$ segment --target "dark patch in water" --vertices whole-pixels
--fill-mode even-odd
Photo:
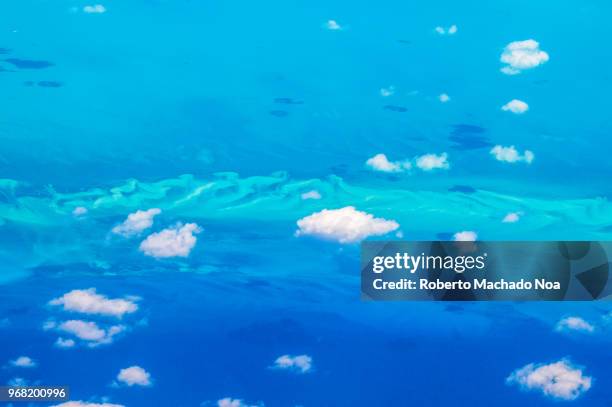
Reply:
[[[454,149],[463,150],[477,149],[490,147],[493,145],[486,136],[482,135],[486,130],[479,126],[464,124],[453,125],[453,129],[448,139],[456,144],[453,147]]]
[[[456,185],[448,189],[448,191],[453,192],[459,192],[469,194],[475,193],[476,189],[470,186],[464,185]]]
[[[605,233],[612,233],[612,225],[608,225],[603,227],[598,231]]]
[[[462,305],[454,304],[450,304],[445,306],[444,310],[448,312],[460,312],[464,311],[464,307]]]
[[[390,111],[404,113],[402,112],[407,112],[408,109],[404,107],[395,105],[385,105],[383,108]]]
[[[302,101],[291,98],[283,97],[279,97],[281,98],[276,98],[274,99],[274,103],[280,104],[293,105],[300,105],[305,103]]]
[[[230,332],[228,333],[229,339],[246,343],[270,346],[275,345],[303,345],[313,342],[313,338],[306,332],[302,325],[295,320],[291,319],[280,319],[282,320],[257,322]]]
[[[269,113],[273,116],[281,118],[283,117],[287,117],[289,114],[289,112],[282,110],[271,110]]]
[[[0,48],[0,54],[7,54],[11,52],[11,50],[6,48]]]
[[[62,82],[54,81],[39,81],[38,84],[39,87],[56,88],[62,87],[63,85],[63,83]]]
[[[401,40],[397,40],[397,42],[405,45],[409,45],[412,44],[412,41],[406,40],[399,39]]]
[[[35,82],[33,81],[24,81],[23,84],[24,86],[31,87],[35,85]]]
[[[443,232],[441,232],[436,234],[437,239],[443,241],[448,241],[452,240],[453,233]]]
[[[23,59],[12,58],[8,58],[4,60],[4,61],[15,66],[20,69],[43,69],[48,68],[55,65],[52,62],[46,61],[27,60]]]

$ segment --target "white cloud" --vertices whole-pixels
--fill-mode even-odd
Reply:
[[[301,198],[302,200],[306,200],[311,199],[318,200],[322,198],[321,194],[317,191],[316,190],[312,190],[301,194]]]
[[[14,377],[7,382],[7,385],[13,387],[22,387],[27,386],[29,385],[29,381],[21,377]]]
[[[460,231],[462,232],[458,232],[453,235],[453,240],[456,241],[472,242],[477,240],[477,233],[473,231]]]
[[[122,325],[117,325],[111,326],[107,329],[99,327],[95,322],[79,320],[68,320],[56,326],[55,328],[60,331],[74,335],[77,338],[84,341],[88,346],[93,347],[104,344],[110,344],[116,335],[125,331],[126,327]]]
[[[243,400],[239,399],[233,399],[229,397],[227,397],[217,401],[217,407],[258,407],[254,405],[247,405]]]
[[[123,405],[107,403],[93,403],[81,401],[69,401],[67,402],[52,406],[53,407],[126,407]]]
[[[299,355],[295,356],[287,355],[282,355],[276,359],[272,368],[276,369],[289,370],[299,373],[306,373],[312,371],[312,358],[307,355]]]
[[[21,356],[16,359],[11,361],[10,360],[10,364],[15,367],[28,368],[32,368],[36,366],[36,362],[29,357],[27,356]]]
[[[518,74],[524,70],[534,68],[548,61],[550,56],[545,52],[541,50],[538,42],[532,39],[528,40],[511,42],[505,47],[500,59],[502,63],[507,64],[501,70],[504,74],[513,75]]]
[[[582,370],[571,365],[566,359],[549,364],[529,364],[513,372],[505,381],[509,384],[515,384],[526,390],[538,390],[548,397],[565,400],[574,400],[582,394],[590,389],[592,381],[591,377],[583,375]]]
[[[514,99],[502,106],[502,110],[505,111],[509,111],[516,114],[521,114],[526,112],[529,108],[528,104],[523,101],[516,99]]]
[[[86,13],[95,14],[99,14],[104,13],[107,11],[105,7],[104,6],[100,4],[95,4],[97,5],[88,5],[83,7],[83,11]]]
[[[132,366],[124,369],[121,369],[117,376],[117,380],[122,383],[130,387],[135,385],[147,387],[152,385],[150,372],[149,373],[141,367],[137,366]]]
[[[146,255],[157,258],[180,257],[187,257],[197,242],[197,237],[194,235],[201,232],[201,228],[195,223],[189,223],[184,225],[180,224],[149,235],[140,245],[140,250]]]
[[[503,223],[515,223],[519,221],[520,219],[521,214],[517,212],[511,212],[507,214],[506,214],[504,218],[502,220]]]
[[[141,210],[137,210],[136,212],[129,214],[126,220],[112,229],[112,232],[127,237],[136,235],[145,230],[150,228],[153,224],[154,217],[162,212],[159,208],[153,208],[145,211]]]
[[[390,86],[387,88],[381,88],[380,91],[380,95],[383,97],[387,97],[391,96],[395,93],[395,89],[394,86]]]
[[[441,93],[438,98],[441,103],[446,103],[450,101],[450,98],[448,94],[445,93]]]
[[[526,149],[521,155],[514,145],[506,147],[499,145],[495,145],[489,152],[494,156],[496,160],[509,163],[524,162],[529,164],[534,160],[534,155],[532,151]]]
[[[392,220],[387,220],[383,218],[376,218],[371,214],[357,210],[352,206],[348,206],[340,209],[325,209],[319,212],[314,213],[297,221],[298,229],[296,232],[296,236],[310,235],[326,239],[334,240],[343,243],[352,243],[360,241],[370,236],[378,236],[386,234],[399,228],[399,224]]]
[[[77,217],[83,216],[87,214],[88,213],[88,209],[82,206],[79,206],[75,208],[74,209],[72,212],[73,215]]]
[[[65,349],[74,347],[76,344],[74,340],[72,339],[65,339],[61,337],[59,337],[56,341],[54,345],[58,348],[62,348]]]
[[[392,162],[388,160],[387,155],[380,153],[370,158],[366,161],[366,165],[376,171],[387,172],[400,172],[404,170],[409,163]]]
[[[332,30],[341,30],[342,28],[339,23],[335,20],[328,20],[325,25],[327,29]]]
[[[421,169],[425,171],[429,171],[435,169],[449,169],[449,164],[447,160],[448,156],[445,152],[440,155],[430,154],[426,154],[416,158],[416,166]]]
[[[111,299],[105,296],[96,293],[95,287],[83,290],[73,290],[56,299],[51,300],[48,304],[56,306],[63,306],[64,311],[70,311],[88,314],[94,314],[118,317],[120,318],[126,314],[132,313],[138,310],[138,305],[132,300],[119,298]]]
[[[451,25],[451,26],[447,28],[440,26],[435,27],[435,31],[439,34],[442,35],[453,35],[457,33],[458,29],[459,28],[455,25]]]
[[[579,317],[572,316],[561,319],[556,325],[555,330],[559,332],[570,331],[578,331],[583,332],[590,333],[594,332],[595,328],[590,323]]]

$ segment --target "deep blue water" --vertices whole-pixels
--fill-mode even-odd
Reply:
[[[225,396],[267,406],[537,406],[558,403],[553,398],[505,384],[509,374],[530,363],[549,363],[568,358],[593,380],[591,388],[568,405],[610,407],[611,330],[606,303],[515,304],[369,303],[359,300],[359,245],[295,235],[298,220],[315,212],[349,206],[398,223],[405,240],[450,239],[457,231],[472,230],[483,240],[611,240],[612,226],[609,95],[612,91],[609,23],[612,4],[601,0],[372,2],[335,0],[246,2],[167,0],[99,1],[4,0],[0,5],[0,364],[0,384],[22,376],[29,384],[70,384],[74,399],[137,406],[212,406]],[[48,302],[72,290],[93,288],[112,299],[138,295],[138,311],[123,318],[63,312]],[[108,344],[90,348],[80,341],[70,350],[53,346],[59,334],[42,326],[48,320],[78,319],[128,327]],[[154,259],[138,250],[141,240],[177,223],[195,222],[203,229],[188,257]],[[517,75],[503,75],[500,57],[507,43],[534,38],[551,59]],[[397,162],[428,154],[448,153],[449,169],[376,172],[364,163],[378,152]],[[127,239],[111,232],[132,212],[160,207],[153,226]],[[112,386],[119,370],[134,365],[144,367],[154,380],[149,387]],[[313,370],[304,374],[269,368],[283,354],[312,356]],[[561,334],[553,329],[559,319],[572,315],[591,321],[597,328],[593,334]],[[533,163],[497,161],[489,152],[496,144],[534,152]],[[514,98],[527,102],[530,110],[517,115],[500,108]],[[37,367],[18,369],[8,362],[24,354],[35,360]],[[434,27],[457,25],[457,34],[438,35]],[[105,13],[85,13],[84,6],[103,4]],[[301,199],[301,193],[317,190],[322,199]],[[502,223],[508,213],[520,213],[517,223]],[[85,215],[72,215],[76,207],[88,208]],[[341,29],[329,30],[328,21],[335,20]],[[380,89],[393,89],[393,95],[383,96]]]

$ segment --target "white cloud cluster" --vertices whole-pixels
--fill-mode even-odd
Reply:
[[[140,386],[147,387],[152,385],[151,376],[146,370],[139,366],[133,366],[123,369],[121,369],[117,376],[117,381],[131,387],[132,386]]]
[[[380,89],[380,95],[383,97],[387,97],[391,96],[395,93],[395,89],[394,86],[388,86],[390,87]]]
[[[387,220],[383,218],[376,218],[372,215],[358,210],[352,206],[348,206],[340,209],[325,209],[319,212],[314,213],[297,221],[298,229],[296,232],[296,236],[310,235],[343,243],[352,243],[360,241],[370,236],[377,236],[384,235],[399,228],[399,224],[392,220]]]
[[[28,368],[32,368],[37,366],[36,362],[29,357],[27,356],[21,356],[16,359],[9,362],[13,367]]]
[[[511,212],[507,214],[506,214],[504,218],[502,220],[503,223],[515,223],[519,221],[520,219],[521,213],[517,212]]]
[[[435,29],[436,32],[441,35],[453,35],[457,33],[458,29],[459,28],[455,25],[451,25],[450,27],[446,28],[441,26],[437,26]]]
[[[82,401],[69,401],[57,405],[51,406],[54,407],[126,407],[123,405],[107,403],[93,403]]]
[[[455,241],[470,242],[476,241],[478,236],[476,232],[472,231],[462,231],[458,232],[453,235],[453,240]]]
[[[535,390],[540,391],[548,397],[565,400],[574,400],[591,388],[592,378],[584,375],[581,369],[573,366],[571,363],[565,360],[561,360],[550,364],[529,364],[513,372],[505,381],[509,384],[515,384],[526,390]]]
[[[583,319],[579,317],[574,316],[570,316],[562,319],[555,325],[555,330],[559,332],[576,331],[588,333],[592,333],[595,331],[595,327],[591,324]]]
[[[52,329],[61,332],[71,335],[80,340],[88,346],[91,347],[112,343],[115,336],[127,330],[127,327],[123,325],[114,325],[107,328],[101,327],[95,322],[91,321],[77,320],[70,320],[59,323],[52,321],[48,321],[44,324],[43,329],[48,330]],[[68,341],[72,340],[61,338],[55,344],[61,347],[71,347],[75,344]]]
[[[514,99],[502,106],[501,110],[511,112],[515,114],[522,114],[528,111],[529,107],[527,103],[523,101],[516,99]]]
[[[501,70],[504,74],[513,75],[519,74],[524,70],[534,68],[548,61],[550,56],[546,52],[541,50],[538,42],[532,39],[522,41],[515,41],[510,43],[505,47],[500,59],[502,63],[507,64]]]
[[[448,94],[444,93],[441,93],[438,98],[441,103],[446,103],[450,101],[450,96]]]
[[[79,206],[73,209],[72,214],[76,217],[80,217],[85,215],[88,213],[88,209],[87,208],[82,206]]]
[[[160,214],[161,210],[158,208],[153,208],[145,211],[141,210],[137,210],[136,212],[129,214],[126,220],[122,223],[112,228],[112,232],[119,235],[126,237],[134,236],[151,227],[155,216]]]
[[[495,145],[489,152],[494,156],[496,160],[509,163],[524,162],[529,164],[533,161],[534,157],[534,153],[529,150],[525,150],[522,155],[513,145],[507,147],[499,145]]]
[[[308,191],[301,194],[301,199],[304,200],[310,200],[308,199],[318,200],[322,198],[321,194],[316,190],[310,190],[312,191]]]
[[[276,359],[272,368],[276,369],[287,370],[293,371],[299,373],[309,373],[312,369],[312,358],[307,355],[299,355],[295,356],[287,355],[282,355]]]
[[[414,166],[410,160],[398,161],[390,161],[385,154],[379,153],[368,159],[365,164],[374,171],[394,173],[402,172],[410,169]],[[450,167],[447,153],[443,153],[439,155],[433,154],[426,154],[421,156],[417,156],[414,160],[414,165],[418,168],[424,171],[430,171],[436,169],[447,169]]]
[[[255,405],[250,405],[246,404],[243,400],[239,399],[235,399],[228,397],[227,397],[217,401],[217,407],[258,407]]]
[[[62,306],[65,311],[69,311],[81,313],[119,317],[138,311],[138,305],[132,300],[119,298],[111,299],[97,293],[95,287],[83,290],[76,289],[69,292],[58,298],[51,300],[49,304],[55,306]]]
[[[326,22],[325,27],[330,30],[340,30],[342,29],[341,25],[335,20],[331,19]]]
[[[56,340],[56,341],[54,345],[56,347],[65,349],[74,347],[77,343],[72,339],[67,339],[60,337]]]
[[[105,7],[104,6],[100,4],[95,4],[97,5],[88,5],[83,7],[83,11],[86,13],[91,14],[101,14],[106,12],[107,11]]]
[[[197,242],[197,238],[195,235],[201,232],[201,228],[196,223],[188,223],[184,225],[179,224],[148,236],[140,245],[140,250],[146,255],[158,258],[181,257],[187,257]]]

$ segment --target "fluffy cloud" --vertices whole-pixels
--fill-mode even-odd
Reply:
[[[450,27],[446,28],[441,26],[437,26],[435,29],[436,32],[441,35],[453,35],[457,33],[458,29],[459,28],[455,25],[451,25]]]
[[[153,208],[145,211],[141,210],[137,210],[136,212],[129,214],[126,220],[119,225],[115,226],[112,230],[113,233],[127,237],[139,234],[141,232],[151,227],[155,216],[161,213],[160,208]]]
[[[521,114],[526,112],[529,108],[528,104],[523,101],[516,99],[514,99],[504,105],[500,108],[504,111],[509,111],[516,114]]]
[[[307,355],[299,355],[295,356],[287,355],[282,355],[276,359],[272,368],[277,369],[286,370],[290,370],[299,373],[309,373],[312,369],[312,358]]]
[[[541,50],[538,42],[532,39],[528,40],[511,42],[505,47],[500,59],[502,63],[507,64],[501,70],[504,74],[513,75],[518,74],[524,70],[534,68],[548,61],[550,56],[545,52]]]
[[[425,171],[430,171],[434,169],[449,169],[449,164],[447,160],[448,156],[445,152],[440,155],[430,154],[426,154],[416,158],[416,166],[421,169]]]
[[[526,390],[535,390],[540,391],[548,397],[565,400],[574,400],[582,394],[590,389],[592,381],[591,377],[583,375],[582,370],[574,366],[569,362],[564,360],[548,364],[529,364],[513,372],[505,381],[509,384],[515,384]]]
[[[409,163],[392,162],[388,160],[387,155],[380,153],[370,158],[366,161],[366,165],[376,171],[385,172],[400,172],[404,170]]]
[[[107,403],[93,403],[81,401],[71,401],[67,402],[52,406],[53,407],[126,407],[123,405]]]
[[[58,348],[62,348],[65,349],[74,347],[77,343],[72,339],[65,339],[61,337],[59,337],[56,341],[54,345]]]
[[[104,6],[100,4],[95,4],[97,5],[88,5],[83,7],[83,11],[86,13],[93,14],[101,14],[106,12],[107,11],[105,7]]]
[[[141,367],[137,366],[133,366],[123,369],[121,369],[117,376],[118,382],[122,383],[128,386],[142,386],[147,387],[152,385],[151,379],[151,375],[145,370]]]
[[[94,314],[118,317],[120,318],[126,314],[132,313],[138,310],[138,306],[134,301],[127,299],[110,299],[105,296],[96,293],[96,288],[90,288],[85,290],[73,290],[56,299],[51,300],[48,304],[56,306],[62,306],[64,310],[69,311],[87,314]]]
[[[499,145],[495,145],[489,152],[494,156],[496,160],[509,163],[524,162],[529,164],[533,161],[534,157],[534,153],[529,150],[525,150],[522,155],[513,145],[506,147]]]
[[[450,101],[450,98],[448,94],[444,93],[443,93],[438,96],[440,103],[445,103]]]
[[[296,236],[310,235],[337,241],[341,243],[351,243],[360,241],[370,236],[378,236],[386,234],[399,228],[399,224],[392,220],[387,220],[383,218],[376,218],[371,214],[357,210],[353,206],[348,206],[343,208],[330,210],[326,209],[312,214],[297,221],[298,229]]]
[[[180,224],[149,235],[140,245],[140,250],[146,255],[158,258],[181,257],[187,257],[197,242],[197,237],[194,235],[201,232],[201,228],[195,223],[189,223],[184,225]]]
[[[506,214],[504,218],[502,220],[503,223],[515,223],[519,221],[520,219],[521,214],[517,212],[513,212]]]
[[[258,407],[254,405],[247,405],[243,400],[239,399],[233,399],[229,397],[227,397],[217,401],[217,407]]]
[[[555,330],[559,332],[570,331],[578,331],[582,332],[591,333],[595,330],[594,326],[589,323],[583,319],[579,317],[572,316],[561,319],[556,325]]]
[[[328,20],[325,25],[326,28],[330,30],[341,30],[342,28],[339,23],[335,20]]]
[[[106,328],[99,327],[95,322],[79,320],[68,320],[55,326],[47,325],[47,329],[55,328],[56,330],[70,334],[83,341],[90,347],[94,347],[99,345],[112,343],[114,336],[125,331],[126,327],[122,325],[115,325],[105,329]]]
[[[322,198],[321,194],[317,191],[316,190],[312,190],[301,194],[301,198],[302,200],[306,200],[311,199],[318,200]]]
[[[456,241],[472,242],[477,240],[477,233],[473,231],[460,231],[462,232],[458,232],[453,235],[453,240]]]
[[[87,214],[88,213],[88,209],[82,206],[79,206],[75,208],[74,209],[72,212],[73,215],[77,217],[83,216]]]
[[[392,86],[387,87],[389,88],[381,88],[380,91],[380,95],[383,97],[387,97],[392,96],[395,92],[395,88]]]
[[[21,356],[16,359],[11,361],[10,360],[10,365],[15,367],[28,368],[32,368],[36,366],[36,362],[29,357],[27,356]]]

